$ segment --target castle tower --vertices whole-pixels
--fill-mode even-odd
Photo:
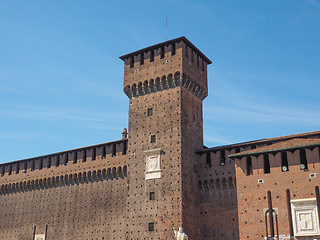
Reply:
[[[128,175],[129,190],[128,192],[126,234],[127,239],[173,239],[173,228],[182,227],[190,239],[200,239],[200,232],[197,217],[198,196],[195,170],[198,157],[194,150],[203,148],[203,134],[202,101],[207,95],[207,65],[212,62],[185,37],[180,37],[120,57],[124,62],[124,91],[129,98]]]

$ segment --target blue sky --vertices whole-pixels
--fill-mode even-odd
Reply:
[[[204,102],[204,144],[210,147],[226,144],[316,130],[320,130],[320,89],[319,85],[320,67],[320,0],[277,0],[211,1],[159,0],[135,1],[8,1],[2,0],[0,7],[0,163],[121,139],[122,128],[127,127],[128,100],[123,91],[123,64],[119,56],[165,40],[165,17],[168,16],[168,39],[185,36],[207,55],[213,62],[208,71],[209,83],[209,95]]]

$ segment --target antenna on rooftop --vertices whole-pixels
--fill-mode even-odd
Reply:
[[[166,40],[167,42],[167,37],[168,23],[168,17],[166,15]]]

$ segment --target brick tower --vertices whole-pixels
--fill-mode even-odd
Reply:
[[[128,177],[129,188],[127,206],[126,239],[173,239],[173,227],[177,228],[182,227],[190,239],[200,239],[200,228],[198,218],[198,201],[196,167],[198,157],[194,150],[203,148],[203,134],[202,101],[207,95],[207,65],[212,62],[185,37],[180,37],[120,57],[124,62],[124,91],[129,98]]]

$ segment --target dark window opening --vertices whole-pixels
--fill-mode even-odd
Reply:
[[[127,142],[123,142],[123,148],[122,155],[126,155],[127,149]]]
[[[194,62],[194,53],[192,49],[191,52],[191,61]]]
[[[149,195],[149,200],[155,200],[155,192],[150,192]]]
[[[172,44],[171,55],[175,55],[176,54],[176,50],[175,43]]]
[[[48,163],[47,168],[50,168],[51,166],[51,157],[48,158]]]
[[[189,51],[188,46],[186,46],[185,50],[186,48],[186,57],[188,57],[188,49]]]
[[[165,57],[165,48],[163,47],[161,47],[161,59]]]
[[[58,154],[56,157],[56,166],[57,168],[60,164],[60,159]]]
[[[266,174],[270,173],[270,165],[269,156],[270,155],[266,154],[264,156],[264,173]]]
[[[225,150],[221,150],[221,163],[220,161],[221,166],[224,166],[225,164],[226,158],[225,154]]]
[[[155,226],[154,222],[150,222],[148,225],[148,230],[151,231],[155,231]]]
[[[150,62],[153,62],[154,60],[154,50],[151,50],[150,57]]]
[[[96,148],[93,148],[92,151],[92,160],[96,160]]]
[[[18,163],[16,167],[16,174],[20,173],[19,172],[20,164]]]
[[[77,151],[75,151],[74,154],[73,163],[77,163]]]
[[[32,160],[31,169],[31,171],[34,171],[35,169],[35,160]]]
[[[206,70],[205,69],[205,63],[202,59],[202,71]]]
[[[102,146],[102,159],[105,159],[106,157],[106,147],[104,146]]]
[[[147,112],[147,116],[152,116],[153,114],[153,108],[148,108]]]
[[[281,154],[282,170],[283,172],[288,171],[289,171],[288,161],[287,156],[287,152],[282,152]]]
[[[134,56],[130,57],[130,68],[133,68],[134,66]]]
[[[65,160],[64,164],[67,165],[68,165],[69,158],[69,154],[67,152],[65,155]]]
[[[86,156],[87,158],[86,150],[83,150],[83,155],[82,162],[86,162]]]
[[[12,165],[10,163],[8,173],[10,176],[12,172]]]
[[[302,170],[307,169],[308,169],[308,165],[306,153],[305,149],[301,149],[300,152],[300,167]]]
[[[199,56],[196,55],[197,61],[197,67],[199,67]]]
[[[43,159],[40,159],[39,167],[40,171],[43,167]],[[18,165],[18,167],[19,167],[19,166]]]
[[[140,65],[143,65],[144,63],[144,55],[142,52],[140,55]]]
[[[211,156],[210,152],[207,152],[206,157],[206,162],[209,166],[210,168],[211,166]]]
[[[247,157],[246,161],[247,165],[247,170],[246,175],[249,176],[247,175],[252,175],[253,173],[252,162],[252,158],[251,157]]]
[[[116,155],[116,146],[114,143],[112,146],[112,157],[115,157]]]
[[[235,152],[238,153],[240,153],[240,149],[241,148],[237,147]]]
[[[5,171],[5,166],[2,166],[1,173],[2,177],[4,175]]]
[[[155,143],[156,141],[156,135],[151,135],[150,140],[151,143]]]

